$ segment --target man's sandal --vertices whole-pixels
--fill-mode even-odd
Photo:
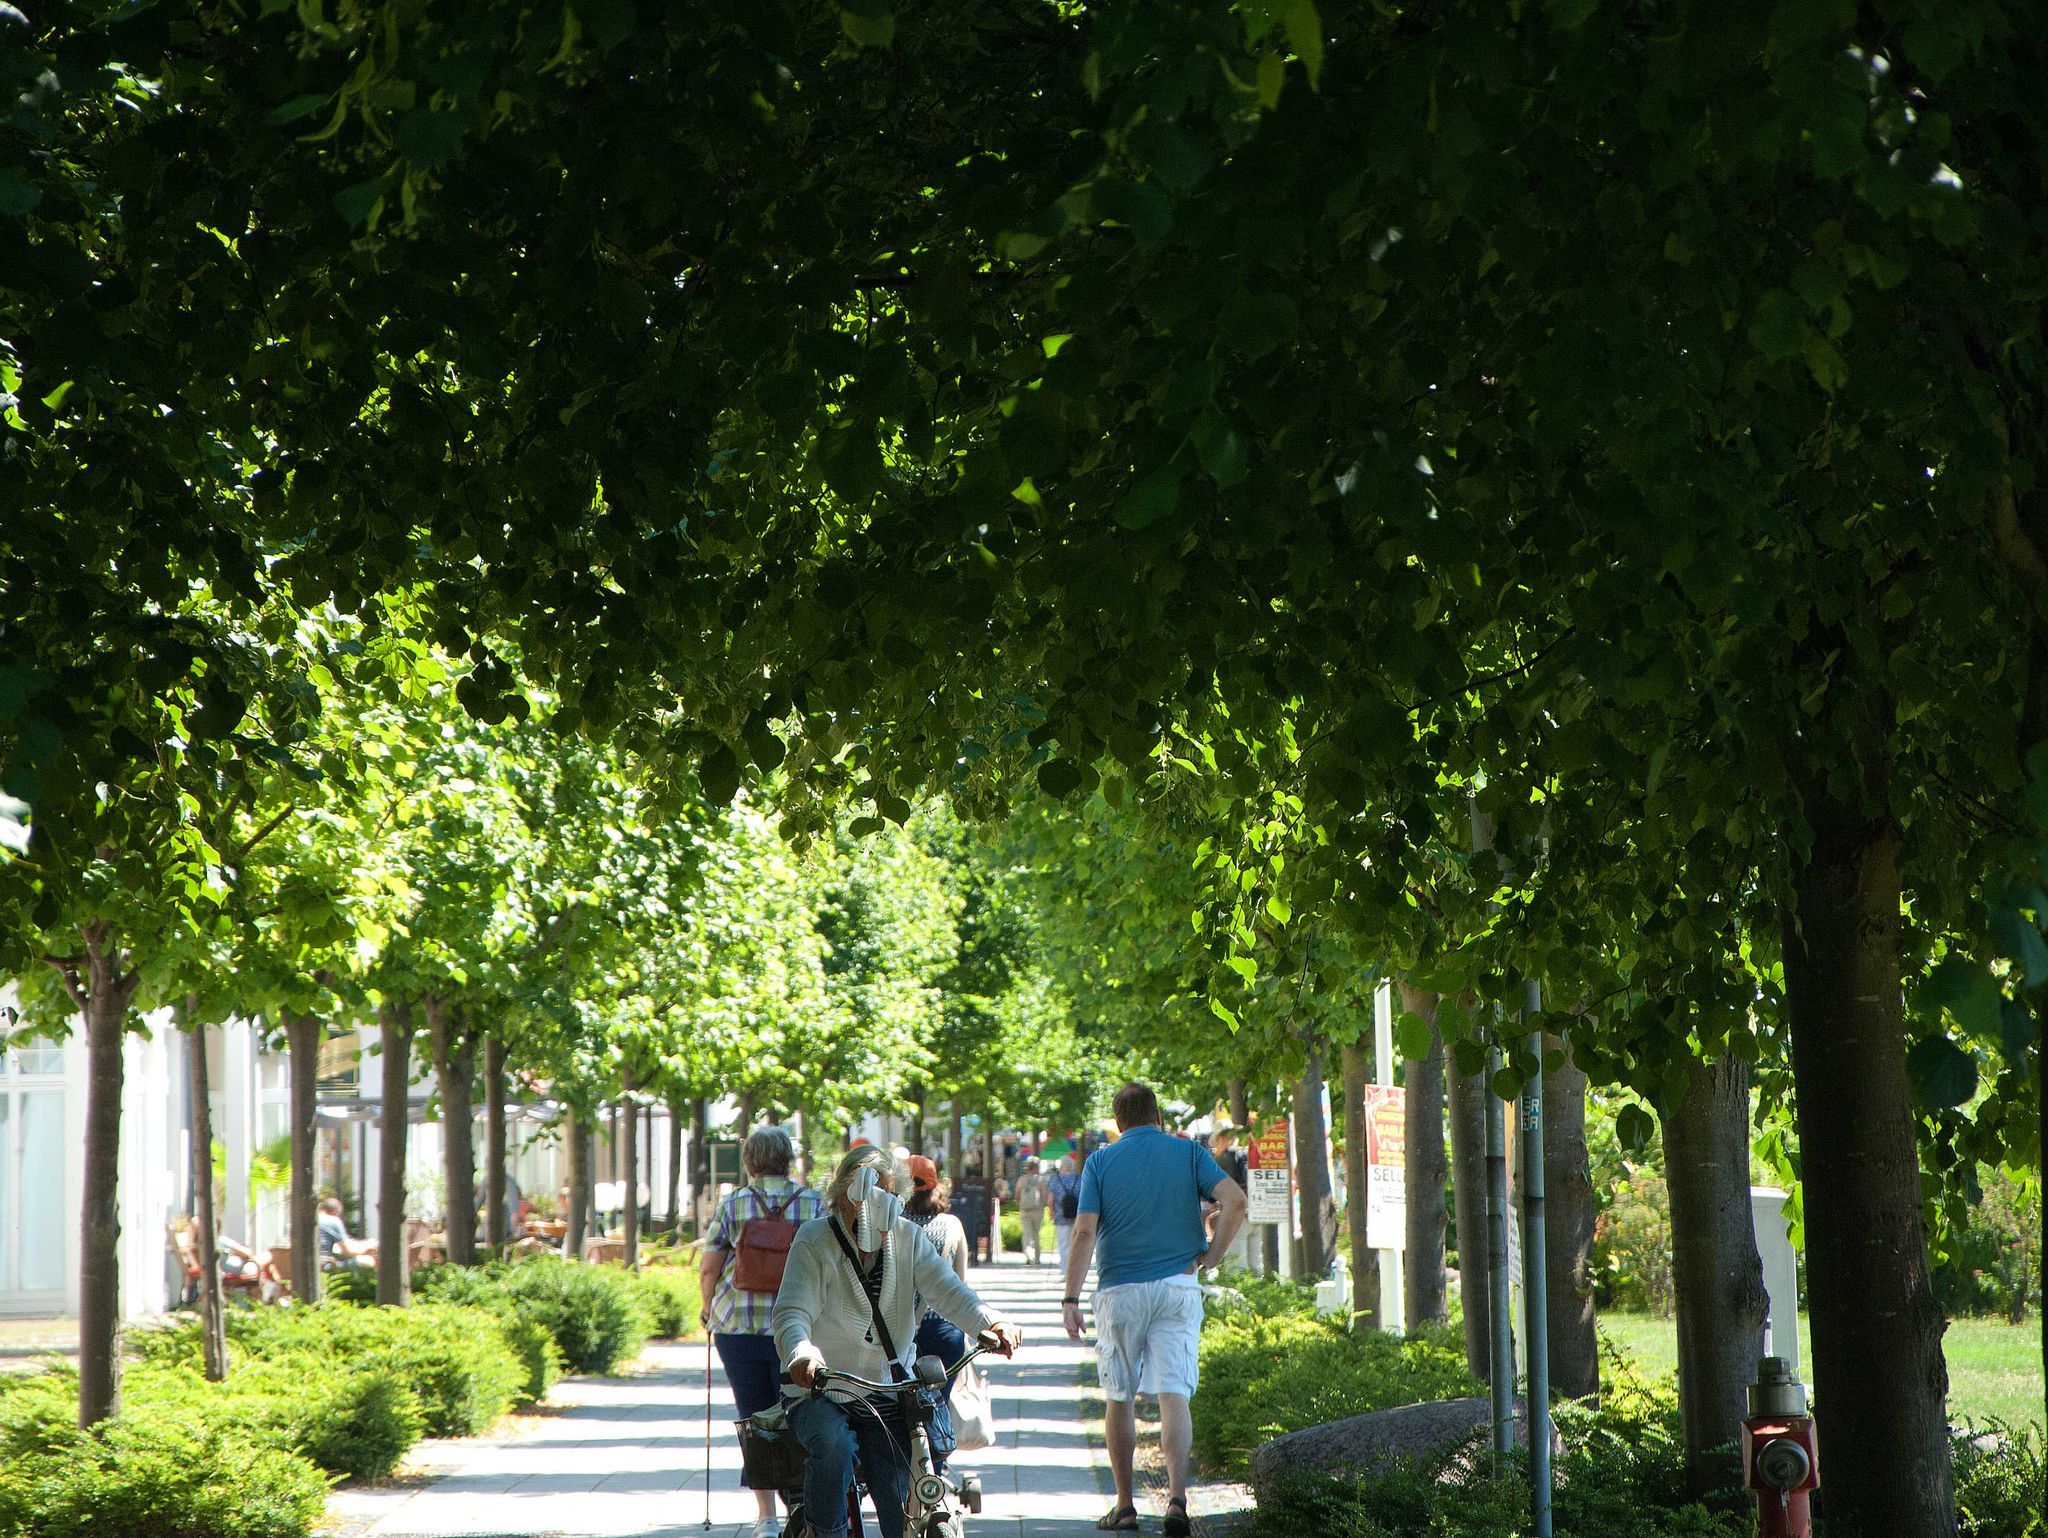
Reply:
[[[1095,1525],[1098,1530],[1122,1532],[1136,1532],[1139,1528],[1138,1514],[1134,1506],[1113,1506]]]
[[[1186,1507],[1186,1501],[1181,1498],[1173,1498],[1168,1501],[1162,1529],[1164,1538],[1190,1538],[1192,1530]]]

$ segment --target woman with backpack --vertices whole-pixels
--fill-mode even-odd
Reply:
[[[788,1133],[777,1125],[756,1128],[744,1141],[741,1157],[748,1183],[724,1198],[711,1225],[700,1263],[700,1289],[707,1303],[699,1319],[710,1333],[742,1420],[780,1402],[780,1365],[771,1322],[789,1248],[799,1226],[824,1212],[820,1194],[789,1179],[795,1149]],[[758,1518],[749,1538],[774,1538],[779,1531],[774,1490],[757,1490]]]
[[[1047,1183],[1047,1198],[1052,1210],[1061,1270],[1064,1274],[1074,1224],[1078,1214],[1078,1198],[1083,1184],[1075,1154],[1069,1153],[1060,1160],[1058,1170]]]

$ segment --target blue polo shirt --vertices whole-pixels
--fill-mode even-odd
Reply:
[[[1226,1176],[1205,1147],[1190,1140],[1171,1137],[1155,1125],[1129,1129],[1114,1143],[1090,1155],[1084,1167],[1077,1212],[1098,1214],[1096,1254],[1100,1288],[1157,1280],[1187,1272],[1207,1250],[1201,1203]]]

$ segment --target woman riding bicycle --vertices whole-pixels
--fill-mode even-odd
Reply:
[[[943,1259],[921,1227],[904,1216],[897,1190],[906,1175],[892,1153],[864,1144],[847,1152],[826,1191],[826,1216],[805,1223],[792,1243],[772,1321],[776,1341],[794,1385],[790,1422],[806,1453],[804,1508],[814,1538],[844,1538],[846,1493],[853,1483],[856,1458],[864,1471],[884,1538],[902,1538],[911,1432],[896,1396],[872,1396],[828,1383],[820,1396],[809,1393],[819,1371],[827,1367],[877,1381],[902,1381],[911,1377],[920,1300],[969,1335],[994,1334],[1004,1355],[1014,1352],[1022,1337],[1015,1324],[997,1317]]]

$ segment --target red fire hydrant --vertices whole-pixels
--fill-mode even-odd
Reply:
[[[1806,1389],[1784,1358],[1766,1357],[1760,1360],[1756,1381],[1748,1389],[1749,1414],[1742,1426],[1742,1449],[1745,1487],[1758,1495],[1758,1538],[1812,1538],[1811,1492],[1819,1486],[1818,1446],[1816,1424],[1807,1412]]]

